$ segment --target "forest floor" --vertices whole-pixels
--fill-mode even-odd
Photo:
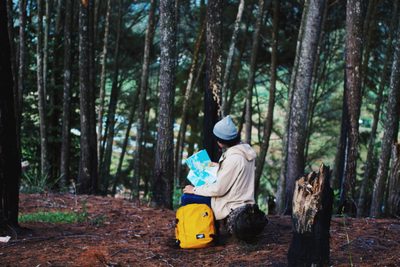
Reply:
[[[28,195],[20,194],[20,212],[24,214],[40,211],[67,211],[84,212],[87,216],[85,222],[64,224],[40,223],[21,223],[25,230],[18,235],[14,234],[8,243],[0,243],[0,266],[7,266],[286,266],[286,257],[291,237],[291,221],[289,216],[268,216],[269,222],[259,239],[251,244],[241,242],[233,238],[227,239],[225,245],[217,245],[203,249],[189,250],[178,249],[173,246],[175,213],[170,210],[154,209],[144,205],[140,206],[128,200],[106,197],[64,194]],[[338,217],[332,219],[331,232],[331,266],[400,266],[400,220],[390,219],[361,219]]]

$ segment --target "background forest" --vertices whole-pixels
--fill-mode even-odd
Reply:
[[[290,213],[294,182],[300,175],[317,169],[321,163],[332,167],[331,183],[335,193],[335,211],[361,216],[400,216],[399,163],[400,149],[397,145],[400,107],[399,68],[400,46],[399,1],[314,0],[296,1],[261,0],[233,1],[212,0],[140,1],[114,0],[8,0],[7,5],[17,129],[23,167],[20,190],[24,192],[63,191],[86,194],[116,195],[135,198],[163,207],[171,208],[176,205],[188,171],[183,159],[205,147],[214,161],[220,156],[210,130],[221,116],[230,114],[238,125],[243,141],[251,144],[258,154],[256,175],[258,204],[264,209],[274,209],[279,213]]]

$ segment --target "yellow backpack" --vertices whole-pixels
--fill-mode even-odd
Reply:
[[[213,240],[215,233],[214,216],[212,210],[208,205],[204,204],[189,204],[179,208],[176,213],[176,222],[175,233],[176,239],[178,243],[181,248],[202,248],[210,245]]]

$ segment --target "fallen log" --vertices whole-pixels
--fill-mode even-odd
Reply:
[[[293,199],[293,210],[292,214],[293,230],[293,235],[288,254],[288,266],[327,266],[329,263],[329,254],[330,246],[329,242],[330,236],[329,231],[332,212],[333,196],[333,191],[330,186],[330,168],[321,164],[318,173],[312,172],[298,179],[295,184]]]

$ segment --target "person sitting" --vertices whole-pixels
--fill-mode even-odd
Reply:
[[[184,193],[181,199],[183,205],[193,203],[204,203],[210,205],[214,213],[215,219],[219,221],[227,219],[228,232],[232,233],[234,226],[234,222],[239,214],[248,207],[253,207],[255,204],[254,194],[255,188],[255,164],[256,154],[249,144],[241,143],[240,136],[230,116],[228,115],[214,125],[213,133],[216,138],[218,146],[224,151],[219,160],[218,165],[217,179],[215,183],[195,187],[191,185],[187,185],[183,190]]]

